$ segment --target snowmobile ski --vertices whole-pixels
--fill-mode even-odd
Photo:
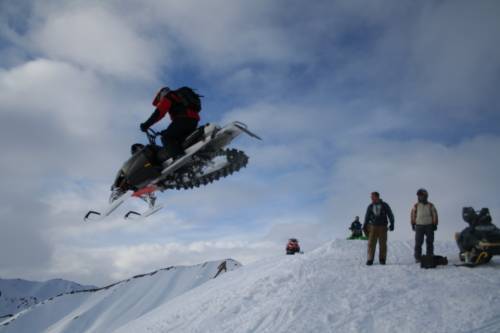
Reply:
[[[471,263],[462,263],[458,264],[454,264],[455,267],[464,267],[473,268],[477,266],[477,264]]]
[[[130,220],[141,218],[145,218],[150,216],[154,214],[163,208],[164,208],[164,205],[160,205],[155,207],[150,208],[144,212],[142,213],[137,212],[135,211],[131,211],[127,212],[124,216],[124,219],[132,219]],[[137,216],[136,218],[132,218],[131,216]]]
[[[128,199],[133,196],[133,192],[129,191],[111,203],[102,213],[97,211],[90,210],[84,217],[84,221],[98,221],[103,219],[110,215],[112,213],[122,204]],[[91,218],[92,215],[96,215],[99,217],[95,218]]]

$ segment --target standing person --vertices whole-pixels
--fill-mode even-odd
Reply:
[[[364,225],[363,229],[367,229],[369,233],[368,240],[368,252],[366,265],[372,265],[374,258],[377,242],[379,242],[379,261],[381,265],[386,265],[387,245],[387,238],[388,222],[389,224],[389,230],[394,231],[394,217],[390,206],[380,198],[380,194],[377,192],[372,192],[371,197],[372,203],[368,206],[365,217]]]
[[[436,208],[432,203],[428,201],[428,191],[422,188],[417,191],[418,202],[413,207],[411,211],[411,225],[414,232],[415,230],[415,241],[414,256],[417,263],[421,262],[422,250],[422,246],[425,236],[426,242],[426,255],[430,256],[434,255],[433,251],[434,231],[437,230],[438,220],[438,216]]]

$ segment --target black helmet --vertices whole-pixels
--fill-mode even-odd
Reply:
[[[162,98],[163,98],[172,90],[168,87],[162,87],[157,93],[152,103],[153,106],[157,107]]]
[[[416,194],[418,196],[427,196],[428,194],[427,190],[423,188],[422,188],[418,189],[418,190]]]

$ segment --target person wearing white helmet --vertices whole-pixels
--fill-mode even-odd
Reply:
[[[421,262],[422,252],[422,247],[425,236],[426,244],[426,255],[430,256],[434,255],[434,248],[433,244],[434,240],[434,233],[437,229],[438,223],[438,215],[434,204],[428,201],[428,191],[422,188],[417,191],[418,202],[415,203],[411,211],[411,225],[414,232],[415,230],[415,239],[414,256],[417,263]]]

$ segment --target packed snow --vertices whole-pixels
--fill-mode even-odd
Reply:
[[[55,279],[43,282],[23,280],[24,279],[0,279],[0,318],[13,315],[35,304],[57,295],[73,291],[94,288],[94,286],[84,286],[74,282],[60,279]]]
[[[304,255],[286,256],[271,258],[246,266],[219,279],[210,281],[119,329],[118,333],[159,332],[193,333],[198,332],[357,332],[465,332],[469,331],[500,332],[500,264],[495,258],[490,265],[473,269],[453,266],[453,261],[458,260],[455,243],[436,243],[436,253],[450,257],[451,265],[432,269],[422,269],[414,263],[412,242],[389,241],[387,265],[366,266],[366,241],[337,240]]]
[[[435,242],[435,253],[449,257],[450,264],[432,269],[421,269],[413,260],[413,242],[389,241],[387,265],[366,266],[366,241],[335,240],[311,252],[296,256],[277,255],[212,278],[219,262],[209,263],[209,270],[197,266],[180,270],[174,276],[172,271],[163,271],[153,275],[134,279],[94,293],[78,293],[62,296],[24,311],[0,329],[0,332],[114,332],[118,333],[159,332],[193,333],[198,332],[420,332],[500,332],[500,261],[496,257],[487,265],[475,268],[455,267],[458,262],[456,245],[451,242]]]

